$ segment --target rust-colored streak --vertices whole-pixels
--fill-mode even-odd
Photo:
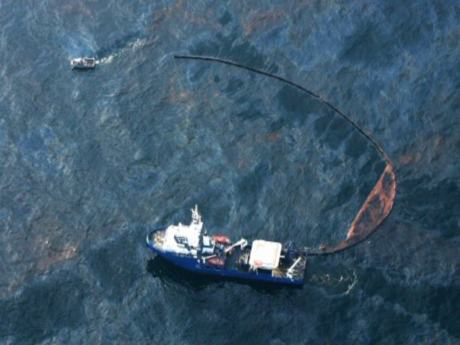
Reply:
[[[275,132],[271,132],[267,134],[266,135],[266,140],[271,141],[269,142],[274,142],[278,141],[281,137],[281,135],[279,133]]]
[[[391,165],[387,165],[384,171],[369,195],[353,221],[351,226],[347,234],[347,240],[352,240],[352,239],[366,234],[369,226],[376,227],[387,217],[391,210],[393,205],[396,192],[395,176]]]
[[[376,231],[385,219],[390,213],[393,207],[396,195],[396,177],[392,164],[388,163],[379,179],[355,217],[347,233],[346,239],[333,246],[324,245],[320,247],[319,252],[312,252],[311,255],[332,254],[342,251],[363,241]]]

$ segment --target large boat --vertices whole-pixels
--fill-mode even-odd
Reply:
[[[295,249],[291,242],[284,245],[282,243],[257,239],[249,243],[244,237],[233,243],[228,236],[220,234],[208,235],[203,225],[202,219],[197,206],[192,211],[192,220],[190,225],[177,224],[154,230],[147,235],[146,242],[148,248],[161,257],[184,269],[198,273],[246,280],[285,284],[298,286],[304,284],[304,274],[307,260],[304,252]]]
[[[83,57],[79,58],[75,58],[71,59],[70,64],[73,70],[74,69],[83,69],[81,70],[90,69],[94,69],[96,66],[97,62],[95,58]]]

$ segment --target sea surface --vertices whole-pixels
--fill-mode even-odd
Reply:
[[[460,344],[460,3],[456,1],[136,1],[0,0],[0,344]],[[191,54],[221,57],[279,75],[318,93],[372,134],[395,163],[399,192],[391,216],[369,240],[340,254],[310,259],[303,289],[277,288],[197,277],[173,268],[152,255],[143,244],[146,234],[156,226],[190,221],[189,209],[198,203],[209,232],[226,232],[233,238],[291,241],[310,247],[339,242],[386,165],[376,151],[357,131],[318,101],[281,82],[234,67],[206,62],[175,60],[173,54]],[[71,57],[96,56],[99,63],[94,71],[76,72],[68,68]]]

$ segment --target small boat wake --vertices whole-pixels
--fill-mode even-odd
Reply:
[[[144,48],[152,45],[156,43],[156,38],[152,39],[144,38],[136,38],[135,40],[131,40],[127,43],[120,47],[119,43],[114,46],[120,49],[117,51],[111,53],[107,50],[102,50],[96,54],[101,57],[96,60],[96,64],[110,64],[116,59],[128,52],[135,52],[136,50]]]
[[[138,50],[152,45],[156,43],[157,37],[154,38],[138,37],[133,40],[132,35],[124,39],[114,43],[110,49],[100,49],[91,55],[95,56],[94,57],[85,59],[93,59],[94,61],[94,65],[104,65],[111,64],[115,60],[121,57],[126,53],[130,52],[134,52]],[[75,57],[70,59],[71,63],[79,59],[84,59],[86,58],[77,58]],[[91,54],[85,53],[86,56]]]
[[[307,281],[310,286],[315,286],[319,288],[332,298],[350,294],[356,286],[359,280],[357,273],[355,271],[345,267],[336,268],[320,266],[322,267],[312,268]]]
[[[333,111],[348,122],[363,136],[372,144],[386,163],[385,168],[383,172],[356,215],[347,232],[345,239],[334,245],[322,245],[316,249],[304,247],[304,252],[307,256],[330,255],[346,250],[364,241],[375,232],[389,215],[394,205],[397,192],[397,183],[394,165],[379,143],[369,134],[364,130],[351,118],[322,97],[314,92],[300,85],[282,77],[268,72],[228,60],[206,56],[182,55],[175,55],[173,58],[187,60],[196,60],[215,63],[219,63],[235,67],[242,69],[277,80],[298,89],[310,97],[316,99]]]

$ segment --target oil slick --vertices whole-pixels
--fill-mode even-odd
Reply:
[[[386,166],[382,174],[355,217],[347,233],[346,239],[333,246],[324,245],[317,251],[311,252],[312,255],[331,254],[345,250],[363,241],[376,231],[390,213],[393,207],[396,196],[396,177],[393,166],[390,162]]]
[[[351,118],[331,103],[316,93],[296,83],[277,75],[232,61],[208,56],[180,55],[174,55],[174,59],[193,60],[223,64],[242,69],[277,80],[300,90],[308,96],[316,99],[333,111],[349,123],[363,136],[371,143],[383,159],[387,164],[382,174],[365,201],[359,210],[346,234],[346,238],[337,244],[333,245],[321,245],[318,249],[304,248],[306,254],[312,256],[334,254],[345,250],[362,242],[375,232],[389,215],[393,207],[396,196],[397,189],[396,176],[393,163],[381,146],[371,135],[364,130]]]

